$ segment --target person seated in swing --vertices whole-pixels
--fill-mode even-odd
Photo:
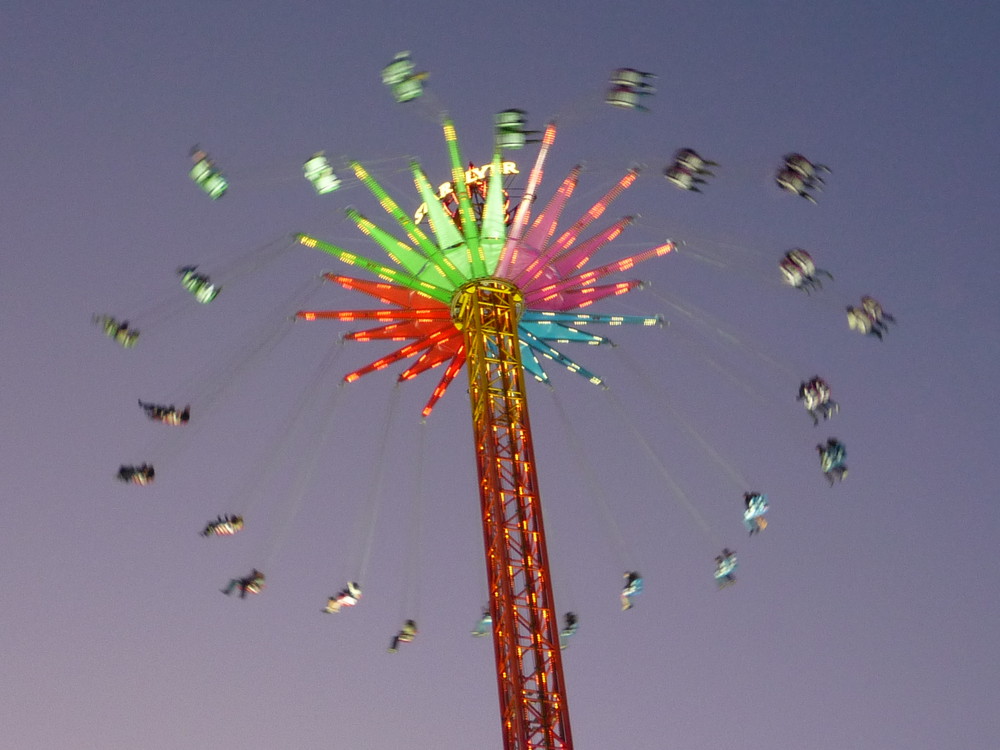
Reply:
[[[815,426],[819,424],[819,417],[828,418],[839,412],[839,405],[831,399],[831,390],[829,384],[819,376],[815,376],[809,382],[801,382],[797,399],[803,401],[805,407],[812,418]]]
[[[720,589],[732,584],[736,582],[735,571],[737,567],[737,559],[734,551],[724,548],[721,554],[715,557],[716,568],[714,576]]]
[[[232,536],[244,528],[244,520],[242,516],[230,514],[224,515],[219,515],[216,520],[208,523],[201,533],[202,536],[208,537],[213,535],[218,536]]]
[[[846,306],[847,317],[850,329],[859,331],[861,334],[873,336],[881,340],[882,338],[882,328],[875,325],[874,321],[865,310],[852,306]]]
[[[213,284],[207,275],[197,273],[197,266],[185,266],[178,269],[178,273],[181,277],[181,282],[184,288],[188,290],[200,303],[206,304],[214,300],[221,290],[220,286]]]
[[[135,345],[139,336],[139,331],[133,328],[131,328],[128,321],[119,321],[115,318],[107,315],[103,316],[94,315],[93,321],[101,326],[108,337],[113,339],[125,348],[130,348]]]
[[[354,582],[348,582],[347,586],[336,594],[330,597],[323,612],[330,614],[339,612],[342,608],[355,606],[360,599],[362,594],[360,586]]]
[[[573,636],[577,632],[579,625],[578,616],[573,612],[567,612],[564,617],[564,625],[559,634],[560,644],[561,649],[567,648],[568,644],[568,639]]]
[[[409,643],[413,641],[417,632],[417,626],[415,620],[409,619],[405,621],[401,630],[394,636],[388,649],[389,653],[396,653],[400,643]]]
[[[206,152],[195,146],[191,151],[193,166],[189,173],[190,178],[213,200],[217,199],[226,193],[229,183],[216,166],[214,162]]]
[[[629,571],[624,574],[625,584],[620,596],[622,610],[625,611],[633,607],[633,599],[642,592],[644,585],[643,577],[636,571]]]
[[[227,586],[220,591],[228,596],[238,590],[240,599],[245,599],[248,594],[260,594],[264,587],[265,575],[257,569],[253,569],[250,575],[240,578],[235,578],[231,579]]]
[[[178,410],[174,405],[166,406],[161,405],[150,402],[144,402],[139,398],[138,403],[149,419],[171,425],[187,424],[190,419],[190,405],[186,405],[183,410]]]
[[[168,424],[173,425],[187,424],[190,419],[190,405],[186,405],[183,410],[178,411],[177,409],[172,406],[168,412],[163,417],[163,421]]]
[[[846,447],[835,438],[829,438],[826,444],[817,444],[816,448],[820,458],[822,472],[827,479],[831,487],[838,481],[842,481],[847,477],[848,471],[846,464]]]
[[[887,322],[896,323],[895,318],[891,315],[887,313],[879,302],[870,296],[865,295],[861,299],[861,303],[862,309],[872,323],[873,328],[881,332],[885,332]]]
[[[492,616],[489,608],[484,606],[481,616],[472,632],[473,637],[482,637],[487,635],[491,632],[492,624]]]
[[[137,466],[131,465],[121,465],[117,474],[117,479],[123,482],[132,483],[141,486],[145,486],[152,483],[155,478],[155,470],[153,466],[146,463]]]
[[[764,517],[768,509],[767,496],[758,492],[748,492],[744,494],[745,509],[744,514],[744,523],[751,536],[765,529],[767,525],[767,521]]]

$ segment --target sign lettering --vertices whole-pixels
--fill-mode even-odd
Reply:
[[[481,166],[471,166],[465,173],[466,186],[471,186],[483,183],[492,171],[492,162]],[[443,200],[454,192],[454,185],[450,182],[439,184],[436,196],[439,200]],[[520,174],[515,162],[505,161],[501,163],[501,175]],[[427,213],[426,203],[422,203],[415,212],[414,217],[415,222],[419,224]]]

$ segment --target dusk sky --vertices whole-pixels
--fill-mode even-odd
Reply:
[[[449,179],[441,116],[453,117],[465,161],[489,161],[495,112],[523,108],[533,129],[559,124],[538,198],[546,202],[575,163],[585,167],[562,224],[578,218],[633,164],[645,169],[596,226],[636,213],[640,219],[597,257],[604,263],[672,239],[679,249],[613,279],[643,278],[648,287],[594,306],[593,311],[664,316],[663,328],[600,329],[617,347],[565,346],[566,353],[608,381],[606,391],[553,364],[552,389],[531,381],[528,393],[557,610],[578,612],[581,626],[563,655],[574,747],[707,750],[989,750],[1000,747],[998,401],[990,386],[999,366],[1000,10],[993,2],[636,1],[632,2],[263,2],[85,3],[9,0],[0,14],[3,357],[4,442],[0,454],[0,748],[32,750],[271,750],[289,748],[501,748],[492,643],[469,635],[488,596],[465,377],[462,373],[424,425],[419,414],[442,371],[395,386],[400,364],[341,387],[341,377],[399,345],[339,341],[352,323],[289,321],[297,309],[377,307],[371,299],[319,281],[321,272],[356,273],[289,238],[301,231],[383,261],[384,253],[343,217],[350,205],[387,228],[393,224],[356,180],[320,197],[302,176],[301,163],[323,149],[340,174],[348,158],[361,161],[408,211],[420,204],[406,166],[416,156],[433,182]],[[831,167],[816,205],[777,189],[773,173],[790,151]],[[657,74],[648,112],[619,110],[603,103],[609,71],[622,66]],[[428,76],[424,98],[397,105],[379,71],[404,49]],[[700,194],[677,190],[661,174],[681,146],[720,163]],[[799,246],[835,277],[810,296],[782,284],[777,261]],[[849,330],[844,309],[869,294],[897,319],[882,341]],[[828,379],[841,413],[815,427],[796,397],[799,382],[816,374]],[[187,178],[195,143],[210,152],[231,183],[228,194],[213,202]],[[821,473],[814,445],[832,436],[847,445],[849,477],[831,489]],[[181,287],[175,270],[192,263],[224,286],[217,300],[201,306]],[[93,314],[125,317],[142,332],[135,349],[121,349],[91,322]],[[193,405],[190,425],[171,427],[146,420],[136,400]],[[742,494],[767,493],[770,526],[751,539],[742,526]],[[256,566],[267,574],[267,589],[242,601],[219,589]],[[247,528],[234,538],[201,538],[204,523],[227,512],[244,513]],[[365,590],[359,606],[331,616],[320,612],[328,597],[354,578]],[[717,591],[712,559],[726,545],[739,555],[736,585]],[[114,481],[119,464],[154,463],[156,484],[139,488]],[[623,571],[641,570],[647,587],[630,612],[619,610]],[[389,655],[389,640],[408,617],[418,621],[418,638]],[[511,158],[525,177],[537,151],[530,146]]]

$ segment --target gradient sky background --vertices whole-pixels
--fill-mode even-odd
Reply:
[[[381,372],[338,390],[338,377],[394,347],[352,343],[327,358],[347,324],[295,323],[272,349],[265,334],[299,307],[365,307],[369,300],[315,280],[336,261],[285,241],[299,230],[381,257],[342,217],[348,204],[387,224],[373,199],[358,187],[316,197],[299,167],[315,150],[369,164],[404,206],[416,206],[405,157],[418,156],[433,179],[448,179],[439,112],[453,115],[466,160],[488,160],[494,112],[522,107],[537,128],[554,116],[561,125],[540,194],[545,201],[575,162],[588,164],[565,220],[575,219],[633,162],[648,168],[606,215],[643,217],[600,257],[608,261],[670,237],[686,245],[634,273],[653,285],[596,309],[664,314],[667,328],[610,331],[618,348],[572,348],[570,353],[610,382],[608,393],[554,368],[555,395],[533,383],[529,395],[558,609],[578,611],[582,626],[563,658],[576,747],[909,750],[998,747],[997,461],[997,239],[1000,10],[991,2],[644,2],[582,3],[223,2],[162,4],[7,2],[0,25],[3,274],[3,449],[0,453],[0,747],[43,749],[499,748],[501,742],[491,644],[468,636],[486,596],[468,409],[460,378],[422,429],[418,413],[438,376],[422,377],[393,393],[394,374]],[[776,189],[773,170],[793,150],[834,169],[816,207]],[[659,74],[649,115],[602,105],[608,71],[624,65]],[[702,196],[675,190],[659,174],[674,150],[685,145],[722,164]],[[425,100],[398,106],[378,79],[381,68],[401,49],[430,74]],[[837,279],[811,298],[779,284],[777,259],[800,245]],[[848,330],[843,307],[872,293],[900,322],[881,343]],[[816,429],[794,397],[799,381],[818,373],[829,379],[842,413]],[[209,149],[231,181],[230,194],[213,203],[187,179],[192,144]],[[180,289],[174,269],[195,262],[226,286],[214,304],[200,307]],[[820,473],[813,445],[832,435],[847,445],[850,478],[831,490]],[[195,404],[192,425],[173,429],[144,421],[135,399]],[[143,332],[137,349],[122,351],[90,323],[94,312],[128,316]],[[751,488],[769,494],[772,525],[750,541],[741,527],[741,494]],[[220,586],[256,565],[266,569],[268,590],[243,602],[219,595]],[[365,597],[358,608],[328,618],[319,609],[362,566]],[[233,539],[201,539],[202,524],[226,511],[247,511],[248,530]],[[711,561],[723,543],[739,552],[738,585],[718,592]],[[113,481],[119,463],[155,462],[159,481],[145,490]],[[633,566],[645,573],[647,590],[630,613],[617,608],[622,571]],[[419,620],[419,639],[390,656],[387,641],[407,616]],[[363,541],[379,508],[367,565]],[[512,155],[527,167],[534,150]]]

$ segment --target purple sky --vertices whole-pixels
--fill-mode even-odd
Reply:
[[[460,378],[422,429],[418,413],[438,377],[422,377],[393,394],[394,375],[383,371],[337,391],[337,378],[394,347],[349,343],[330,366],[327,356],[346,324],[294,324],[273,349],[264,345],[268,330],[297,308],[295,292],[336,261],[298,246],[262,264],[290,232],[303,231],[379,257],[342,216],[349,204],[386,225],[377,204],[357,186],[321,198],[301,177],[300,163],[317,150],[368,164],[405,206],[418,202],[402,167],[415,154],[435,180],[448,178],[438,112],[453,115],[466,160],[488,159],[493,113],[514,106],[528,111],[531,126],[561,123],[540,195],[546,200],[575,162],[588,165],[565,219],[575,219],[634,162],[648,169],[606,216],[640,213],[642,219],[600,257],[607,261],[672,237],[682,250],[638,269],[651,288],[596,307],[601,311],[665,314],[668,328],[609,331],[619,347],[567,350],[612,385],[608,393],[554,369],[555,395],[533,383],[529,395],[558,608],[580,613],[580,631],[563,657],[576,747],[917,750],[1000,748],[998,662],[996,399],[984,385],[998,368],[997,235],[1000,11],[992,3],[736,2],[504,3],[263,3],[80,4],[13,1],[0,22],[3,270],[3,449],[0,453],[0,747],[40,749],[492,748],[501,746],[491,644],[468,636],[486,596],[468,410]],[[772,173],[786,152],[798,151],[834,169],[817,207],[777,190]],[[600,103],[608,71],[626,65],[659,74],[650,114],[616,110]],[[702,196],[673,189],[659,174],[674,150],[685,145],[722,164]],[[777,259],[799,245],[837,278],[810,298],[778,283]],[[431,74],[423,101],[395,105],[378,72],[401,49]],[[882,343],[847,330],[843,307],[874,294],[899,321]],[[818,373],[829,379],[842,413],[816,429],[794,398],[799,381]],[[213,203],[187,179],[192,144],[209,149],[232,182],[229,195]],[[831,490],[821,476],[813,445],[831,435],[847,444],[850,478]],[[205,308],[180,291],[174,269],[195,262],[227,287]],[[173,429],[144,421],[136,398],[195,404],[192,425]],[[137,349],[122,351],[90,324],[94,312],[129,316],[143,332]],[[746,489],[769,494],[771,526],[748,541],[739,514]],[[244,602],[220,596],[220,586],[255,565],[266,567],[268,590]],[[319,609],[361,567],[365,597],[356,609],[327,618]],[[201,539],[201,525],[226,511],[246,511],[248,529],[234,539]],[[711,561],[723,543],[738,550],[738,585],[718,592]],[[145,489],[115,483],[117,465],[147,460],[158,466],[158,483]],[[364,307],[367,299],[315,282],[305,307]],[[646,576],[646,592],[630,613],[617,609],[622,571],[633,565]],[[418,640],[391,657],[387,641],[408,616],[420,624]]]

